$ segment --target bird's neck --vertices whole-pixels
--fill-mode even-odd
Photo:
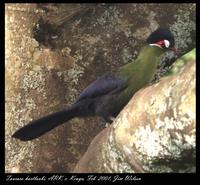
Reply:
[[[146,45],[148,46],[144,46],[141,50],[139,54],[137,62],[140,63],[146,63],[149,59],[151,62],[157,62],[159,61],[154,59],[156,58],[158,58],[164,53],[164,49],[161,48],[155,45]],[[153,58],[153,61],[151,61],[152,60]]]
[[[141,49],[139,54],[136,60],[122,67],[123,68],[127,71],[131,72],[129,73],[134,73],[135,71],[135,69],[140,70],[142,70],[148,68],[153,68],[157,67],[157,65],[159,61],[160,56],[164,53],[164,49],[160,48],[161,47],[146,45],[148,46],[145,46]]]
[[[159,64],[161,55],[164,53],[164,49],[161,48],[156,46],[151,46],[149,45],[142,48],[138,57],[136,67],[137,65],[138,73],[138,78],[139,78],[145,83],[149,83],[153,78],[155,74],[158,64]]]
[[[160,56],[164,53],[164,50],[163,49],[156,46],[149,46],[149,45],[143,47],[140,52],[139,55],[136,60],[122,67],[120,71],[120,75],[127,77],[131,80],[131,79],[135,80],[136,79],[143,81],[144,83],[148,83],[153,77],[157,68],[157,66],[160,60]]]
[[[164,53],[164,49],[160,48],[161,47],[147,45],[142,48],[137,59],[130,64],[130,68],[132,67],[134,68],[138,68],[138,70],[144,73],[144,72],[148,71],[150,72],[156,68],[160,60],[160,56]]]
[[[154,75],[156,71],[158,65],[160,61],[160,56],[164,53],[164,49],[161,48],[156,46],[151,46],[149,45],[142,48],[138,57],[135,63],[138,69],[138,71],[142,78],[146,79],[145,78],[149,79],[153,78]]]

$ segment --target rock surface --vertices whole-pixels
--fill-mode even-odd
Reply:
[[[107,71],[112,70],[135,59],[147,35],[149,34],[159,26],[169,27],[175,35],[177,45],[183,53],[188,51],[195,46],[195,13],[196,9],[195,4],[151,4],[93,4],[89,5],[85,4],[11,4],[5,4],[5,31],[6,35],[5,52],[5,76],[6,111],[5,140],[6,156],[5,161],[6,167],[6,172],[68,172],[73,170],[78,160],[82,157],[93,137],[99,133],[103,128],[103,126],[98,118],[75,119],[66,124],[59,127],[38,139],[27,143],[20,142],[13,139],[11,137],[15,130],[28,123],[30,120],[38,118],[49,113],[60,109],[71,104],[77,96],[88,84]],[[157,80],[165,72],[164,64],[169,67],[168,63],[161,63],[161,70],[157,74]],[[50,27],[47,26],[44,30],[40,27],[45,21],[49,21]],[[173,58],[169,53],[168,58],[172,57],[169,61],[173,61]],[[45,31],[38,35],[38,30]]]

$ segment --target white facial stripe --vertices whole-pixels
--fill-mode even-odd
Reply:
[[[170,44],[168,40],[164,40],[165,47],[168,48]]]
[[[151,46],[156,46],[162,49],[164,49],[158,44],[148,44]]]

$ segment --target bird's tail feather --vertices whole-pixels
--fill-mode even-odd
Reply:
[[[77,116],[84,116],[84,111],[82,106],[80,105],[75,104],[70,107],[70,108],[62,110],[57,112],[33,121],[28,124],[20,129],[14,133],[12,137],[25,141],[31,140],[37,138],[56,127],[73,118]],[[83,115],[80,115],[80,111],[82,111],[81,114]]]

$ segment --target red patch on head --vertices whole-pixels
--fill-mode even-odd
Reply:
[[[155,43],[156,44],[157,44],[162,47],[165,46],[164,40],[162,40]]]

